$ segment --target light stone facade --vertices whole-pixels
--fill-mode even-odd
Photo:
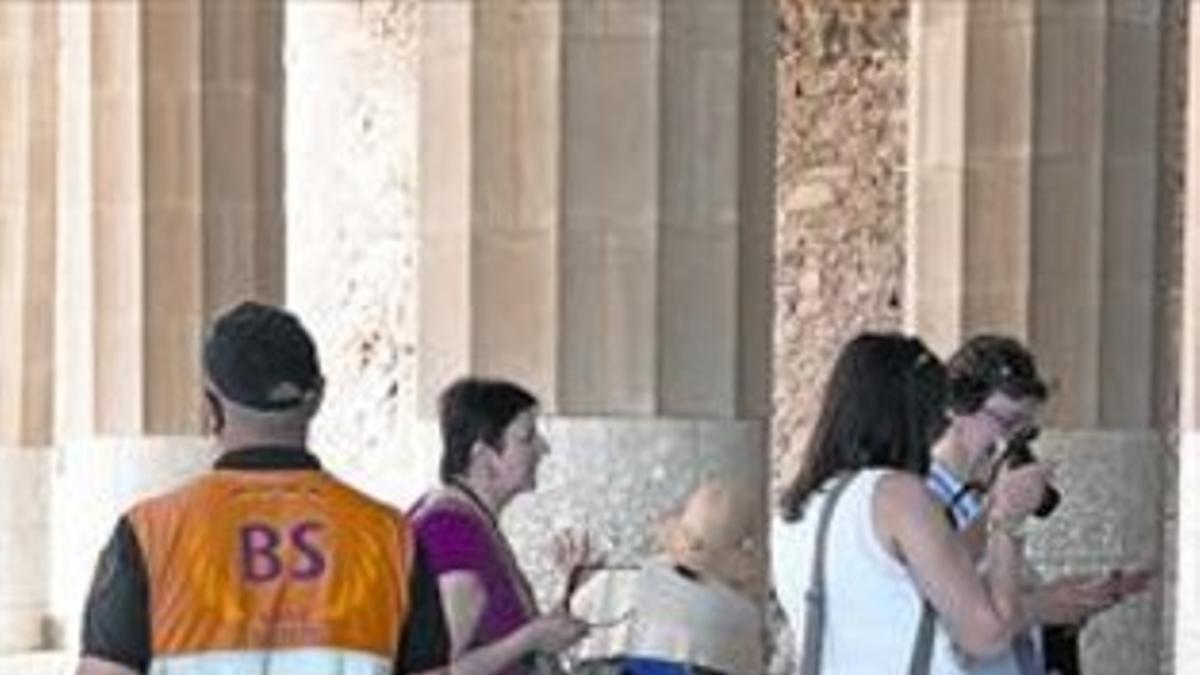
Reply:
[[[19,0],[0,4],[0,85],[6,93],[0,109],[4,163],[0,192],[4,279],[0,305],[3,419],[0,423],[4,488],[0,493],[4,544],[0,557],[1,652],[70,645],[77,640],[81,604],[99,546],[113,526],[115,515],[135,498],[157,492],[209,464],[213,455],[201,433],[198,360],[203,325],[217,308],[246,295],[279,300],[283,295],[282,144],[282,6],[276,3],[198,2],[57,3]],[[20,662],[53,665],[53,657]]]
[[[1045,423],[1054,431],[1038,447],[1067,459],[1058,474],[1070,506],[1047,524],[1045,536],[1034,543],[1033,558],[1048,575],[1145,564],[1157,566],[1164,556],[1165,483],[1173,480],[1156,409],[1157,352],[1169,327],[1159,321],[1163,272],[1158,240],[1165,228],[1159,211],[1160,117],[1164,23],[1160,3],[913,2],[911,64],[907,323],[946,354],[972,332],[1005,332],[1026,340],[1058,384],[1047,406]],[[1082,640],[1089,673],[1155,672],[1162,667],[1164,649],[1163,576],[1147,596],[1091,622]]]
[[[773,165],[773,15],[766,3],[707,0],[686,4],[665,0],[537,3],[425,2],[421,15],[419,118],[417,414],[427,416],[438,389],[465,371],[516,378],[540,394],[554,451],[544,468],[541,489],[516,505],[507,523],[545,601],[562,588],[544,556],[549,534],[561,526],[587,524],[618,559],[633,560],[653,550],[652,526],[679,508],[685,495],[704,478],[765,484],[769,370]]]

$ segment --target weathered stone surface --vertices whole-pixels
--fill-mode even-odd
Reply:
[[[385,451],[404,452],[405,426],[414,406],[416,167],[416,25],[418,4],[413,0],[365,0],[361,2],[310,2],[289,4],[287,14],[287,137],[288,303],[298,311],[316,335],[328,381],[326,404],[316,424],[314,445],[343,468],[373,464],[371,457]]]
[[[1116,567],[1152,566],[1160,569],[1164,531],[1162,514],[1166,506],[1167,483],[1172,477],[1167,456],[1174,454],[1163,446],[1160,438],[1149,432],[1047,432],[1037,445],[1039,456],[1057,463],[1056,482],[1064,497],[1060,507],[1048,520],[1035,524],[1029,543],[1029,557],[1047,579],[1063,574],[1103,571]],[[1081,638],[1085,672],[1110,674],[1154,672],[1163,644],[1163,584],[1156,581],[1149,592],[1091,620]]]
[[[766,476],[764,426],[753,422],[721,422],[708,420],[550,417],[545,420],[545,432],[553,450],[540,469],[538,490],[515,501],[504,522],[522,564],[531,577],[544,606],[558,599],[563,581],[549,556],[552,534],[571,527],[589,531],[614,564],[635,562],[645,556],[663,552],[655,536],[665,521],[679,511],[689,494],[703,481],[710,480],[737,485],[761,485]]]
[[[906,116],[907,0],[862,3],[837,0],[783,0],[781,20],[778,101],[778,204],[776,254],[776,344],[774,352],[775,411],[773,444],[776,467],[782,466],[781,456],[801,451],[804,426],[811,422],[829,364],[844,340],[862,328],[891,329],[901,325],[904,255],[904,167],[906,147]]]

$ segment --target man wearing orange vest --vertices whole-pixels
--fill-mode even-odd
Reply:
[[[204,348],[205,391],[212,428],[223,451],[213,471],[163,495],[140,502],[123,515],[100,558],[85,610],[80,675],[167,674],[310,675],[384,675],[425,672],[446,664],[447,643],[434,580],[427,573],[406,518],[396,509],[371,499],[331,477],[307,448],[308,425],[320,405],[323,382],[313,341],[298,320],[287,311],[248,301],[223,314],[212,327]]]

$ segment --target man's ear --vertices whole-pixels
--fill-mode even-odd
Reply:
[[[310,395],[313,399],[313,408],[314,412],[319,409],[324,397],[325,391],[325,380],[323,376],[317,376],[313,384]]]
[[[212,390],[205,388],[204,393],[206,404],[205,426],[208,432],[215,436],[220,434],[223,430],[225,425],[225,416],[223,407],[220,399]]]

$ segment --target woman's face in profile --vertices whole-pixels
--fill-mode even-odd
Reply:
[[[548,453],[549,449],[547,442],[538,430],[536,409],[527,409],[519,414],[505,429],[502,436],[498,467],[504,484],[512,493],[530,491],[536,488],[536,474],[542,456]]]

